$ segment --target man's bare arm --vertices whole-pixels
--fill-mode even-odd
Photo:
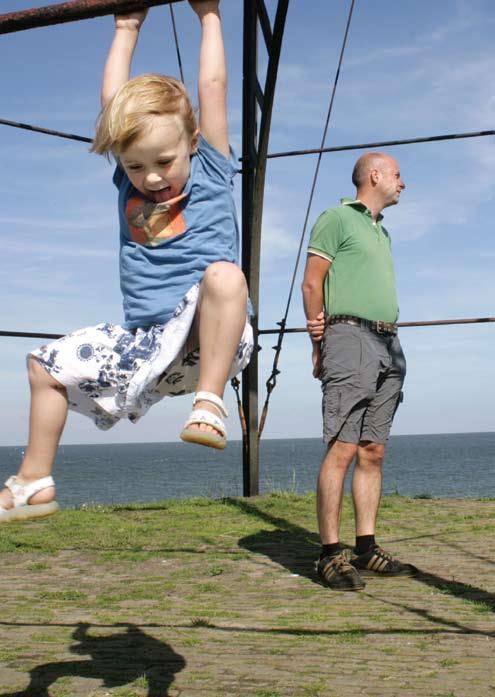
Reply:
[[[321,368],[321,356],[320,345],[324,330],[324,312],[323,289],[324,281],[331,265],[330,261],[314,254],[309,253],[307,259],[302,288],[304,309],[307,321],[307,327],[312,343],[312,351],[313,373],[314,377],[319,377]]]

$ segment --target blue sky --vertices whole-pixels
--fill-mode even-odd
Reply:
[[[89,153],[86,145],[0,126],[0,172],[2,248],[0,330],[66,332],[104,320],[119,321],[121,316],[118,277],[116,195],[111,182],[112,167],[103,159]],[[401,0],[357,0],[326,145],[335,145],[493,129],[495,109],[494,9],[492,0]],[[390,148],[388,152],[398,159],[406,188],[397,207],[385,211],[385,223],[392,236],[402,321],[494,315],[495,280],[492,269],[495,256],[492,215],[495,167],[494,138],[486,138]],[[99,107],[99,77],[113,31],[113,18],[108,17],[0,36],[1,94],[0,118],[26,122],[90,136]],[[408,362],[405,399],[394,424],[394,433],[493,431],[493,366],[494,324],[402,329],[401,338]],[[270,151],[319,147],[349,5],[347,1],[314,1],[292,0],[289,9],[272,124]],[[268,165],[262,248],[260,328],[272,327],[283,315],[316,161],[314,156],[272,160]],[[311,377],[309,340],[303,334],[285,337],[279,376],[265,430],[265,437],[320,437],[320,385]],[[24,355],[41,341],[0,337],[0,411],[2,422],[0,446],[26,442],[29,398]],[[190,407],[190,398],[180,398],[157,405],[138,426],[124,423],[103,434],[78,415],[70,415],[63,442],[175,441]],[[150,9],[136,54],[133,73],[156,71],[178,74],[168,6]],[[230,76],[229,107],[232,144],[240,153],[242,102],[242,0],[223,0],[222,9]],[[354,193],[349,176],[359,151],[324,155],[309,223],[323,210]],[[187,86],[194,98],[199,34],[196,18],[185,2],[174,5]],[[260,398],[272,365],[274,337],[264,337],[260,357]],[[302,326],[304,322],[299,290],[301,267],[289,316],[289,326]],[[31,8],[33,0],[3,0],[2,12]],[[232,439],[240,437],[236,415],[228,419]],[[272,17],[277,2],[266,2]],[[241,177],[236,185],[240,205]],[[234,407],[230,387],[226,399]]]

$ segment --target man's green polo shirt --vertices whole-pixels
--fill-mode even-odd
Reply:
[[[394,323],[398,317],[398,305],[389,232],[381,225],[382,215],[375,223],[368,208],[358,200],[342,199],[342,205],[328,209],[320,215],[312,230],[308,248],[308,252],[322,257],[332,262],[324,284],[324,300],[325,310],[328,315],[346,314],[370,320],[381,320]]]

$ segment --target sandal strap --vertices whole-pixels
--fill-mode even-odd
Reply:
[[[22,505],[26,505],[31,497],[35,494],[44,489],[55,486],[55,484],[52,476],[47,476],[24,485],[18,484],[16,476],[11,476],[5,483],[5,485],[11,492],[13,500],[13,507],[15,508]]]
[[[194,409],[191,413],[183,428],[187,429],[190,425],[204,423],[213,426],[223,437],[227,436],[225,425],[222,419],[209,411],[201,409]]]
[[[228,413],[224,403],[222,399],[217,395],[211,392],[205,391],[200,391],[195,394],[193,401],[193,408],[197,402],[201,401],[205,401],[211,403],[218,408],[220,412],[223,417],[228,417]]]

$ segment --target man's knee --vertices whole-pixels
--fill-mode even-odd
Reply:
[[[349,467],[357,453],[358,447],[356,444],[335,440],[329,444],[324,462],[331,462],[336,468],[346,469]]]
[[[241,269],[236,264],[221,261],[213,263],[206,269],[202,283],[202,288],[207,291],[223,296],[228,295],[244,295],[247,301],[247,285],[245,277]]]
[[[385,445],[380,443],[364,442],[359,445],[357,450],[358,460],[358,464],[372,466],[381,466],[385,452]]]

